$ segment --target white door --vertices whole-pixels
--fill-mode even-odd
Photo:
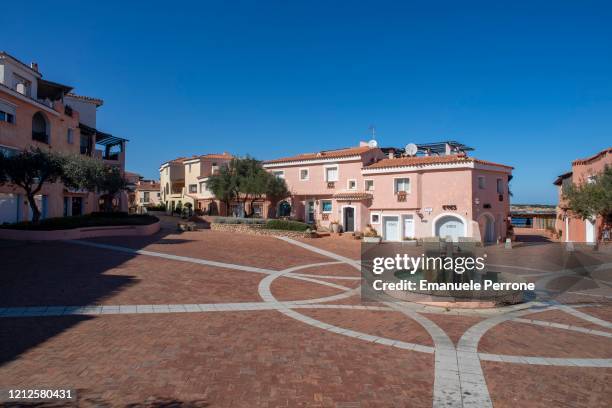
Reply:
[[[400,231],[399,220],[397,216],[392,217],[383,217],[383,238],[388,241],[400,241]]]
[[[405,215],[404,217],[403,215],[404,225],[404,238],[414,238],[415,236],[415,230],[414,219],[412,215]]]
[[[18,221],[18,208],[19,202],[17,194],[12,194],[0,193],[0,224],[5,223],[14,223]]]
[[[586,242],[589,243],[594,243],[596,242],[595,231],[595,221],[589,220],[591,219],[586,219],[585,221],[586,233]]]
[[[436,235],[441,238],[450,239],[456,242],[460,236],[464,236],[464,227],[463,222],[459,219],[453,216],[446,216],[438,220],[436,224]]]

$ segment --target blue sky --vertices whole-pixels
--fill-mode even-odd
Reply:
[[[512,186],[515,203],[553,203],[556,197],[552,182],[556,175],[567,170],[572,159],[588,156],[612,144],[612,3],[583,1],[525,2],[313,2],[90,2],[86,4],[64,0],[50,3],[8,2],[0,15],[1,48],[26,62],[37,61],[46,79],[73,85],[79,94],[102,98],[105,102],[98,115],[98,128],[129,139],[127,169],[155,178],[159,164],[176,156],[225,151],[265,159],[328,148],[351,146],[368,137],[368,125],[375,124],[380,145],[391,146],[455,139],[476,148],[473,156],[516,166]]]

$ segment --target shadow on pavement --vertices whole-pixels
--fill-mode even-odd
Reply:
[[[116,268],[138,255],[122,252],[114,252],[58,241],[36,242],[8,241],[0,241],[0,257],[2,264],[0,271],[0,315],[3,308],[95,305],[137,283],[133,276],[104,274],[110,270]],[[86,315],[69,315],[58,317],[0,317],[0,366],[16,359],[19,355],[82,322],[96,317]],[[167,244],[177,244],[185,240],[163,239],[167,235],[176,231],[164,227],[159,233],[149,237],[125,237],[134,249],[141,249],[154,242],[162,241]]]

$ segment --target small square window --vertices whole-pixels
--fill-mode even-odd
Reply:
[[[374,189],[374,181],[372,180],[365,180],[365,191],[373,191]]]
[[[197,193],[197,185],[195,184],[190,184],[189,187],[189,192],[192,193]]]
[[[348,189],[351,190],[355,190],[357,185],[356,180],[352,179],[350,180],[348,180]]]
[[[395,191],[396,193],[401,192],[409,193],[410,191],[410,179],[406,178],[398,178],[400,179],[395,179]]]
[[[272,173],[275,177],[279,178],[284,179],[284,171],[273,171]]]
[[[371,213],[370,223],[373,224],[379,224],[380,222],[380,214],[376,213]]]
[[[309,169],[300,169],[300,180],[304,181],[309,179]]]
[[[325,170],[325,181],[330,182],[334,182],[338,181],[338,168],[339,167],[336,166],[332,167],[327,167]]]
[[[322,213],[331,213],[332,211],[332,201],[330,200],[322,200],[321,203],[321,209]]]
[[[484,189],[486,188],[485,177],[483,176],[478,176],[478,185],[479,189]]]

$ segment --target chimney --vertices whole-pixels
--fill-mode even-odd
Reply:
[[[366,141],[360,141],[359,143],[359,147],[362,147],[369,146],[368,142]]]
[[[31,69],[37,72],[39,72],[39,70],[38,63],[34,62],[31,62],[30,67],[31,65]]]
[[[395,157],[394,151],[392,150],[391,149],[388,153],[388,158],[390,159],[394,159]]]

